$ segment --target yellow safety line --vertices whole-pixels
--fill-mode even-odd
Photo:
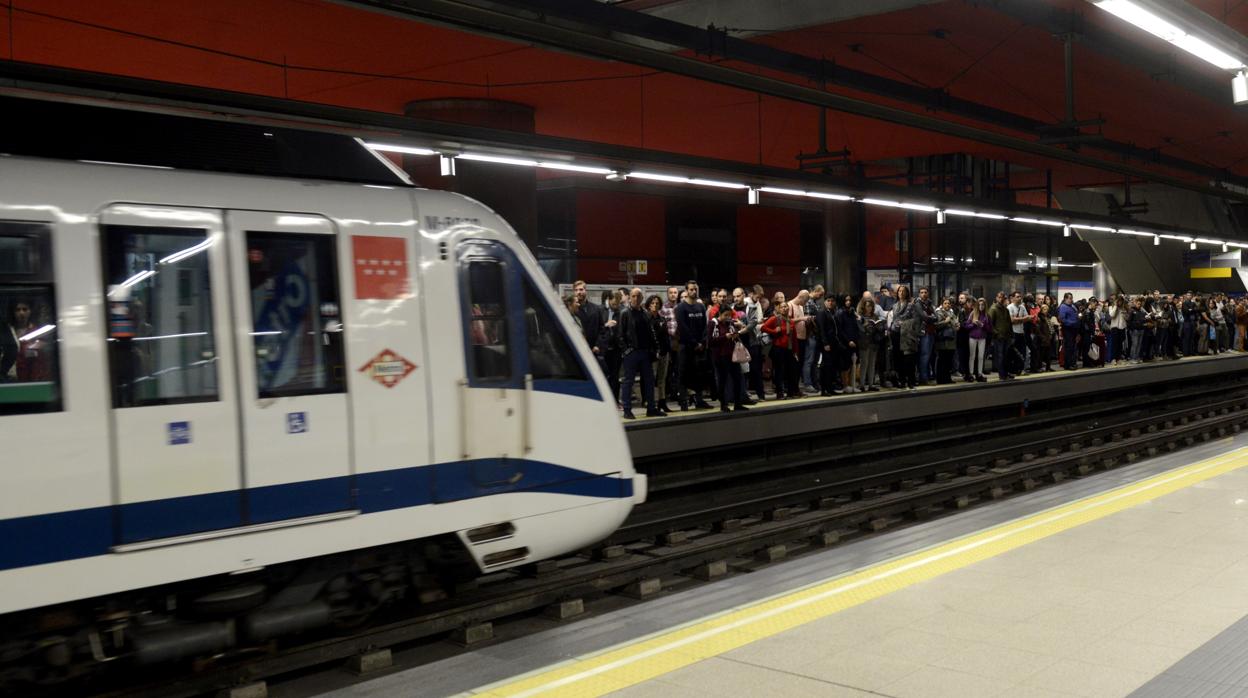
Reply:
[[[610,693],[832,614],[1137,505],[1248,465],[1248,447],[1229,453],[1007,523],[794,591],[665,631],[522,676],[478,689],[472,694],[503,698],[524,698],[537,695],[591,697]]]

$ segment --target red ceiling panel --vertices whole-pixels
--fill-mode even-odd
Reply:
[[[539,133],[791,167],[796,153],[815,149],[815,108],[669,75],[655,75],[634,66],[582,58],[311,0],[219,0],[209,3],[139,1],[46,0],[32,7],[13,7],[13,25],[0,13],[0,29],[10,36],[15,59],[399,113],[408,101],[444,97],[494,97],[534,105]],[[1063,112],[1061,46],[1048,34],[978,4],[952,1],[757,39],[861,69],[948,90],[953,94],[1053,122]],[[1248,129],[1239,129],[1244,118],[1225,104],[1214,104],[1079,46],[1076,59],[1079,117],[1103,115],[1108,136],[1248,173]],[[851,148],[853,159],[865,161],[957,151],[1055,170],[1055,185],[1110,179],[1104,173],[844,114],[829,114],[829,146]],[[1107,21],[1102,12],[1076,0],[1055,0],[1055,4],[1078,9],[1095,22]],[[945,39],[930,35],[935,28],[947,31]],[[1229,17],[1248,18],[1238,7]]]

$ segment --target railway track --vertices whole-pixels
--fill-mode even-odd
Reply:
[[[346,637],[331,637],[291,647],[264,646],[198,665],[191,675],[165,677],[96,692],[97,696],[194,696],[310,670],[416,642],[449,638],[470,649],[492,638],[494,624],[543,612],[556,619],[571,619],[603,597],[643,599],[658,593],[673,579],[707,581],[848,540],[1102,470],[1120,467],[1150,456],[1237,433],[1248,428],[1248,384],[1240,379],[1221,382],[1217,399],[1210,399],[1206,385],[1114,399],[1090,411],[1081,406],[1074,430],[1070,413],[1063,411],[990,425],[967,446],[965,436],[934,437],[923,433],[908,442],[869,445],[793,460],[781,468],[744,467],[736,476],[720,474],[718,487],[708,493],[699,478],[660,478],[655,499],[640,508],[613,537],[592,551],[481,579],[457,591],[449,601],[410,610],[403,620],[370,626]],[[862,463],[864,449],[879,459]]]

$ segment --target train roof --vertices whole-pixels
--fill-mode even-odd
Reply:
[[[4,96],[0,98],[0,114],[4,114],[5,128],[0,130],[0,153],[66,160],[120,163],[191,170],[405,187],[412,185],[352,136],[337,133],[82,104]]]

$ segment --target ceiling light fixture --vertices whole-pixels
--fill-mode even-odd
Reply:
[[[997,220],[1007,220],[1008,216],[998,214],[973,211],[956,209],[947,209],[946,212],[949,215],[974,217]]]
[[[1236,70],[1244,67],[1244,61],[1232,56],[1184,30],[1133,0],[1096,0],[1096,6],[1161,39],[1219,68],[1226,70]]]
[[[760,194],[758,188],[750,187],[747,194],[747,203],[750,205],[758,205],[760,202]]]
[[[1065,227],[1066,224],[1060,221],[1047,220],[1023,217],[1013,217],[1009,219],[1016,222],[1041,225],[1055,227]]]
[[[435,150],[425,148],[405,146],[395,144],[391,144],[370,142],[364,142],[363,145],[372,150],[380,152],[388,152],[413,155],[419,155],[430,156],[438,154]]]

